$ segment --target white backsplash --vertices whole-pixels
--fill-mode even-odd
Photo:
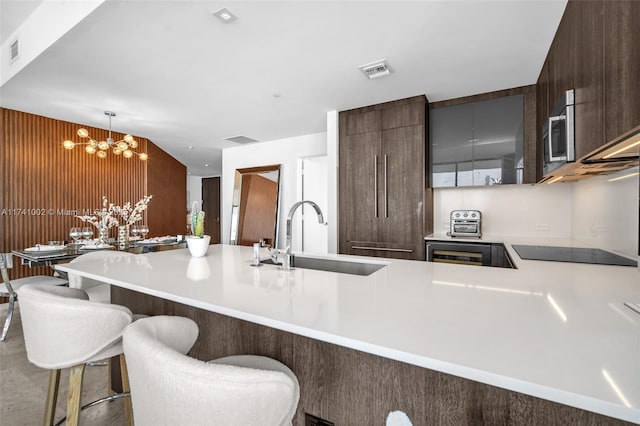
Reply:
[[[450,210],[463,209],[476,209],[482,212],[482,231],[486,234],[529,237],[568,238],[590,242],[595,246],[637,257],[638,243],[639,188],[637,176],[612,182],[610,179],[628,174],[628,171],[589,179],[579,182],[564,184],[517,185],[459,188],[443,188],[434,190],[434,232],[444,232],[444,226],[449,223]]]
[[[587,241],[598,247],[633,256],[637,255],[638,248],[639,200],[639,187],[637,175],[629,178],[616,181],[608,181],[611,179],[629,174],[629,172],[621,172],[614,175],[596,177],[573,184],[572,238]]]
[[[571,200],[571,185],[560,184],[558,185],[514,185],[460,188],[442,188],[434,190],[434,231],[439,232],[445,231],[444,226],[449,223],[449,215],[452,210],[465,209],[481,210],[482,216],[482,232],[486,234],[533,237],[570,238],[571,230],[572,205]]]

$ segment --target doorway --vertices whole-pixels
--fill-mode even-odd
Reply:
[[[211,244],[219,244],[221,232],[220,225],[220,177],[214,177],[210,178],[202,178],[202,210],[206,212],[204,225],[206,234],[211,236]]]
[[[323,156],[307,157],[300,159],[300,172],[299,179],[301,191],[301,200],[309,200],[315,202],[320,208],[324,215],[326,222],[328,211],[327,176],[327,155]],[[315,213],[312,207],[308,205],[303,205],[301,229],[301,246],[303,251],[313,253],[328,253],[328,227],[324,224],[319,224]]]

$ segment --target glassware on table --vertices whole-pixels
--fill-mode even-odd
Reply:
[[[149,229],[147,225],[145,224],[141,225],[140,225],[138,229],[140,234],[141,234],[143,239],[144,239],[146,235],[149,231]]]
[[[83,227],[81,231],[82,236],[85,240],[86,241],[93,237],[94,233],[92,228],[90,227]]]
[[[78,227],[72,227],[69,233],[69,235],[73,240],[73,245],[77,245],[77,240],[84,236],[83,235],[81,229]]]
[[[138,235],[139,237],[140,231],[138,225],[131,225],[130,228],[130,233],[131,233],[133,237],[137,239]]]

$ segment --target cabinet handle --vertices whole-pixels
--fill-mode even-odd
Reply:
[[[378,218],[378,165],[377,167],[378,161],[378,157],[376,154],[374,157],[374,212],[375,218]]]
[[[393,252],[402,252],[411,253],[415,250],[409,249],[385,248],[379,247],[375,247],[355,246],[350,247],[353,249],[365,250],[369,250],[373,251],[375,250]]]
[[[387,181],[387,171],[388,169],[387,164],[388,164],[387,160],[387,156],[385,153],[384,158],[384,203],[385,217],[388,217],[388,200]]]

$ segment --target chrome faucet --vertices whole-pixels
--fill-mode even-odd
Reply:
[[[292,219],[297,209],[302,205],[306,203],[311,205],[315,210],[320,224],[324,224],[324,218],[321,210],[315,202],[307,200],[303,200],[295,203],[291,208],[288,214],[286,224],[286,247],[284,253],[275,251],[275,257],[281,256],[282,262],[282,268],[285,270],[291,270],[291,261],[292,257],[291,253],[292,237]]]

